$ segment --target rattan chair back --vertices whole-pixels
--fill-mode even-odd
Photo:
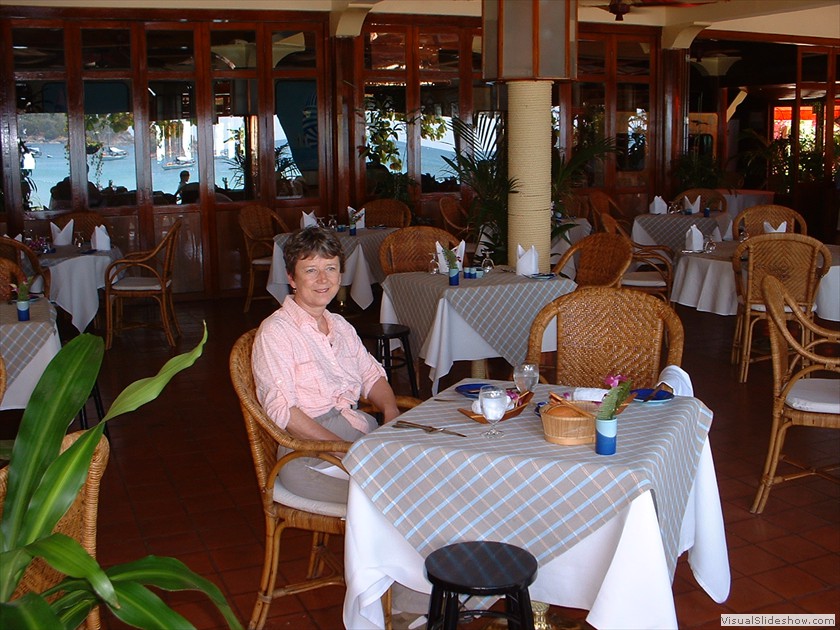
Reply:
[[[380,247],[380,263],[385,274],[418,271],[427,271],[430,260],[436,251],[436,242],[440,243],[442,247],[452,248],[458,245],[459,241],[450,233],[442,229],[428,226],[411,226],[396,231],[388,235],[383,241]]]
[[[466,212],[462,208],[458,200],[454,197],[446,195],[440,198],[439,205],[441,217],[444,224],[444,228],[455,236],[460,239],[466,239],[469,235],[468,217]]]
[[[103,216],[96,212],[92,211],[79,211],[58,215],[53,220],[56,226],[62,229],[68,224],[71,218],[74,222],[73,232],[80,232],[85,240],[90,240],[95,227],[106,224]]]
[[[7,301],[11,299],[12,295],[12,284],[17,285],[21,282],[26,281],[26,275],[18,264],[3,257],[0,261],[0,300]]]
[[[595,227],[596,231],[605,231],[602,221],[611,219],[615,220],[625,232],[629,232],[632,224],[632,219],[624,213],[615,200],[608,194],[601,190],[594,189],[586,192],[587,200],[591,211],[591,215],[595,222]]]
[[[18,241],[8,237],[0,236],[0,258],[10,260],[17,263],[21,268],[25,270],[24,260],[32,270],[32,277],[42,276],[44,285],[43,292],[45,296],[49,297],[50,283],[50,275],[49,268],[42,268],[40,261],[36,253],[29,247]]]
[[[252,300],[257,299],[273,299],[272,295],[264,295],[254,298],[254,292],[256,284],[256,275],[261,271],[268,273],[270,269],[270,258],[273,254],[274,236],[279,232],[290,232],[289,228],[277,214],[267,207],[257,204],[252,204],[243,207],[239,212],[238,221],[243,232],[249,277],[244,312],[249,311]]]
[[[101,479],[108,462],[110,449],[108,441],[103,435],[94,450],[86,480],[72,505],[59,521],[53,531],[63,534],[79,542],[88,553],[95,558],[97,547],[96,543],[98,502]],[[12,596],[13,600],[28,593],[41,593],[62,581],[66,577],[54,569],[41,559],[35,559],[27,568],[17,588]],[[0,469],[0,516],[6,495],[8,483],[8,466]],[[91,630],[100,628],[99,607],[92,609],[83,626]],[[66,435],[62,441],[61,452],[65,450],[82,435],[81,431]]]
[[[762,479],[751,509],[752,513],[762,513],[772,486],[785,481],[809,475],[816,475],[837,482],[837,477],[828,473],[837,467],[836,463],[816,468],[809,464],[800,463],[781,453],[787,429],[791,426],[799,426],[840,429],[840,414],[822,411],[806,410],[807,405],[790,406],[788,396],[802,379],[808,379],[806,389],[818,398],[832,391],[831,385],[840,374],[840,358],[836,355],[840,344],[840,331],[830,330],[819,326],[798,308],[798,302],[779,279],[771,275],[765,275],[762,281],[763,298],[767,309],[773,370],[773,413],[771,433]],[[792,317],[807,334],[808,342],[803,343],[791,334],[787,324]],[[782,458],[794,467],[786,474],[778,474],[777,465]],[[833,379],[826,382],[824,376]]]
[[[365,214],[365,226],[370,227],[381,225],[388,227],[404,228],[409,226],[411,222],[411,209],[404,203],[396,199],[375,199],[365,203],[363,207]]]
[[[577,256],[575,281],[578,287],[587,286],[619,286],[623,275],[627,270],[632,262],[633,248],[630,240],[619,234],[611,234],[600,232],[591,235],[579,241],[567,250],[553,268],[553,273],[559,274],[572,256]]]
[[[688,198],[689,202],[693,203],[699,195],[701,199],[700,206],[701,211],[708,207],[712,211],[727,212],[727,202],[723,194],[714,189],[704,188],[691,188],[683,191],[677,194],[672,201],[682,203],[684,198]]]
[[[668,302],[670,298],[671,287],[673,282],[673,251],[668,247],[663,245],[645,246],[630,242],[634,251],[630,270],[622,276],[621,286],[652,294]],[[628,235],[613,217],[609,215],[602,215],[601,219],[605,233],[618,234],[629,239]]]
[[[631,379],[634,387],[652,387],[657,384],[659,372],[666,365],[680,365],[683,351],[684,339],[683,326],[676,312],[666,303],[652,295],[632,290],[607,287],[584,287],[560,297],[543,307],[531,324],[527,360],[541,365],[541,375],[553,383],[581,387],[603,387],[605,378],[612,374],[621,374]],[[541,361],[543,333],[550,324],[556,327],[557,351],[552,365]],[[553,380],[547,377],[551,373],[555,374]]]
[[[737,235],[744,228],[749,236],[759,235],[765,233],[764,222],[768,223],[775,228],[779,227],[782,222],[786,222],[786,233],[797,232],[807,236],[807,224],[801,214],[786,206],[770,204],[752,206],[743,210],[737,215],[733,224],[733,233]]]

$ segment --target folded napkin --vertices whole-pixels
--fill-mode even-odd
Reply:
[[[471,405],[471,409],[474,413],[483,415],[480,404],[480,400],[474,400]],[[507,410],[512,410],[515,406],[514,402],[509,395],[507,397],[508,401]]]
[[[348,218],[354,214],[356,215],[355,225],[357,229],[365,229],[365,210],[363,207],[361,210],[357,211],[349,205],[347,208],[348,214]]]
[[[702,251],[704,244],[704,238],[702,233],[696,225],[691,225],[689,229],[687,230],[685,238],[685,250],[690,251]]]
[[[91,248],[100,251],[110,251],[111,247],[111,240],[109,235],[105,226],[96,226],[91,236]]]
[[[521,245],[517,245],[517,255],[516,274],[521,275],[529,276],[539,272],[539,267],[538,254],[534,245],[533,245],[526,251]]]
[[[667,204],[661,196],[656,196],[649,206],[649,210],[651,214],[666,214],[668,209]]]
[[[50,222],[51,237],[54,246],[63,246],[72,244],[74,228],[74,219],[71,219],[63,229],[59,229],[54,223]]]
[[[448,273],[449,267],[446,258],[443,253],[443,248],[440,243],[436,240],[436,252],[439,270],[442,273]],[[463,267],[464,256],[465,248],[465,243],[462,239],[454,249],[457,259],[457,266],[460,271]]]
[[[675,365],[668,365],[660,372],[658,384],[663,383],[671,388],[673,395],[693,397],[694,393],[692,382],[690,376],[681,368]]]
[[[701,197],[699,195],[692,203],[688,198],[684,196],[683,201],[683,205],[685,210],[689,210],[692,214],[696,214],[700,212]]]
[[[607,389],[599,388],[586,388],[580,387],[573,390],[572,397],[572,401],[586,401],[601,402],[608,391]]]
[[[19,242],[22,242],[22,234],[19,234],[12,239]],[[5,234],[4,232],[3,237],[8,238],[12,238],[6,232]]]
[[[315,215],[315,211],[308,213],[302,210],[302,214],[300,223],[300,227],[304,228],[312,226],[317,226],[317,218]]]
[[[787,223],[786,221],[782,221],[777,228],[774,228],[768,221],[764,221],[763,228],[764,226],[764,233],[786,233]]]

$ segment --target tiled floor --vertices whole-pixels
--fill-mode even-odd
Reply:
[[[184,333],[177,350],[188,350],[199,338],[202,320],[206,320],[210,335],[203,357],[187,372],[178,376],[156,401],[111,424],[112,457],[104,478],[100,502],[99,559],[106,566],[151,554],[175,556],[221,587],[240,618],[247,625],[259,581],[263,549],[263,519],[242,418],[228,378],[228,352],[237,335],[257,325],[273,306],[267,301],[255,303],[250,315],[242,315],[240,300],[178,304],[178,312]],[[697,395],[716,413],[711,438],[724,513],[733,580],[730,598],[724,605],[715,604],[696,583],[684,557],[680,562],[673,585],[680,628],[718,628],[721,612],[840,613],[840,486],[812,477],[773,490],[763,516],[749,514],[768,439],[770,400],[770,367],[768,362],[751,368],[749,384],[739,386],[728,360],[734,319],[679,308],[687,332],[683,365],[693,377]],[[106,356],[99,382],[107,405],[126,384],[155,371],[172,355],[157,332],[132,331],[119,338]],[[341,607],[344,589],[334,587],[273,602],[267,628],[335,630],[342,627]],[[791,430],[787,443],[816,463],[824,463],[840,456],[840,435],[826,430]],[[164,598],[198,628],[223,628],[223,620],[209,603],[197,594],[164,594]],[[297,533],[299,544],[284,544],[281,574],[291,577],[304,566],[307,540]],[[574,620],[584,618],[586,612],[557,608],[551,610]],[[509,370],[503,363],[491,362],[491,375],[505,377]],[[444,386],[467,374],[468,366],[459,364]],[[105,627],[122,627],[106,612]],[[424,395],[429,395],[427,371],[423,375]],[[404,379],[396,388],[402,393],[409,393]],[[375,317],[378,311],[371,310],[361,317]]]

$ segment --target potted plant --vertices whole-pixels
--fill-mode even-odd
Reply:
[[[696,152],[689,152],[681,155],[672,162],[672,177],[678,184],[679,191],[695,188],[706,188],[713,189],[719,187],[722,177],[722,170],[713,155],[702,155]]]
[[[206,329],[202,340],[191,352],[177,356],[166,363],[157,375],[131,384],[118,396],[101,422],[86,431],[64,452],[59,452],[65,431],[89,396],[99,370],[104,350],[103,339],[87,334],[78,336],[65,346],[48,365],[27,406],[11,451],[7,488],[0,525],[0,628],[77,628],[96,605],[105,604],[121,621],[136,627],[165,627],[192,628],[191,624],[165,604],[148,586],[172,590],[192,589],[205,593],[220,611],[231,629],[241,627],[218,587],[192,571],[176,559],[151,556],[129,563],[103,569],[76,540],[52,530],[74,501],[86,478],[94,450],[102,435],[106,421],[134,410],[155,398],[174,375],[193,364],[201,354],[207,336]],[[11,598],[26,568],[36,558],[41,558],[67,578],[43,593],[28,593],[15,600]]]

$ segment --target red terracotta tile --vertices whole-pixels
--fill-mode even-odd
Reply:
[[[825,554],[803,562],[799,562],[796,566],[811,575],[819,579],[828,585],[840,585],[840,554]]]
[[[840,602],[840,585],[835,584],[833,587],[824,591],[796,599],[795,604],[801,607],[807,612],[815,614],[828,613],[838,615],[839,609],[838,602]],[[838,617],[835,617],[836,622]]]
[[[726,605],[717,604],[703,591],[699,589],[691,592],[679,594],[674,597],[678,623],[679,627],[687,626],[719,620],[720,614],[730,611]]]
[[[778,601],[778,594],[757,583],[753,578],[747,577],[733,580],[730,595],[725,604],[732,612],[739,613],[748,612],[753,610],[757,607],[769,604]]]
[[[785,566],[752,576],[755,581],[787,599],[793,598],[821,590],[826,586],[823,582],[794,566]]]
[[[836,525],[830,525],[813,530],[808,533],[808,538],[813,542],[820,545],[828,551],[836,553],[840,552],[840,529]]]
[[[793,564],[816,557],[824,553],[822,548],[801,536],[795,535],[790,535],[759,543],[758,547],[778,556],[787,562]]]
[[[779,557],[754,545],[751,545],[734,549],[730,549],[729,553],[730,567],[735,570],[744,575],[751,575],[782,566],[786,563]]]

